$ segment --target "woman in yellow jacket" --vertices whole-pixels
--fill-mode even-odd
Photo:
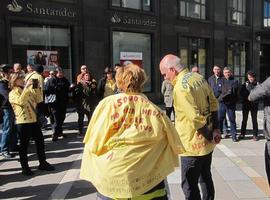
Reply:
[[[44,139],[39,125],[37,122],[36,107],[37,103],[41,102],[43,97],[42,92],[40,86],[34,86],[34,80],[28,80],[24,87],[24,77],[22,73],[15,73],[11,75],[10,82],[10,87],[11,91],[9,94],[9,100],[11,104],[15,114],[17,129],[19,134],[20,142],[20,147],[19,151],[20,161],[22,168],[22,174],[29,176],[33,174],[28,164],[27,149],[28,149],[29,141],[31,137],[34,139],[36,145],[39,162],[39,170],[53,171],[54,167],[47,162],[46,159],[44,147]]]
[[[122,199],[141,200],[160,199],[165,200],[167,199],[164,182],[167,175],[174,171],[174,167],[178,166],[178,154],[185,152],[176,130],[164,112],[150,101],[142,94],[143,86],[146,80],[145,71],[136,65],[130,64],[117,70],[116,77],[117,87],[123,92],[118,94],[112,95],[105,98],[99,103],[91,118],[84,140],[85,145],[81,169],[81,178],[90,181],[98,189],[98,200]]]

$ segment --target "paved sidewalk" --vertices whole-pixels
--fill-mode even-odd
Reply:
[[[76,113],[68,113],[65,123],[65,132],[68,137],[55,142],[51,142],[51,131],[44,131],[48,161],[56,167],[56,171],[51,173],[37,170],[38,163],[36,158],[34,144],[30,148],[30,165],[36,174],[31,178],[21,175],[20,166],[18,160],[18,156],[11,160],[5,161],[0,159],[0,199],[83,199],[94,200],[96,197],[96,189],[89,183],[79,179],[79,172],[83,147],[82,138],[77,136],[76,123],[77,117]],[[263,156],[265,139],[262,139],[256,142],[250,139],[243,140],[237,143],[233,143],[230,138],[222,140],[221,144],[214,150],[212,170],[216,192],[216,200],[263,200],[270,199],[270,191],[266,179],[266,175],[264,169],[264,160]],[[175,172],[168,176],[167,180],[169,188],[169,195],[172,200],[184,199],[180,183],[180,176],[181,178],[180,168],[177,168]],[[259,128],[262,129],[262,111],[258,115],[259,121]],[[240,125],[241,119],[241,113],[237,111],[237,124]],[[251,120],[248,121],[248,129],[252,129]]]

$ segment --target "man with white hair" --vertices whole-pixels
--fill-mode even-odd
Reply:
[[[202,200],[198,186],[199,178],[202,186],[202,191],[203,199],[214,199],[214,186],[211,173],[211,169],[212,153],[216,144],[220,142],[221,137],[218,124],[218,117],[217,113],[218,107],[218,103],[214,95],[212,90],[205,79],[200,74],[189,72],[188,68],[182,66],[180,62],[180,58],[174,55],[168,54],[160,61],[160,69],[161,73],[166,79],[171,81],[174,86],[173,96],[174,100],[174,106],[176,115],[175,126],[186,151],[184,154],[181,154],[181,164],[182,186],[183,191],[187,200]]]

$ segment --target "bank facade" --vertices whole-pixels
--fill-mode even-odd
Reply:
[[[28,63],[39,63],[45,65],[47,71],[56,66],[61,66],[70,80],[74,80],[81,64],[86,64],[97,79],[101,77],[103,69],[107,66],[112,66],[116,63],[122,63],[126,60],[131,60],[144,68],[147,73],[149,80],[145,88],[146,94],[153,100],[157,102],[161,100],[160,89],[162,79],[160,75],[158,65],[161,58],[169,52],[180,56],[183,64],[190,67],[194,65],[199,66],[202,74],[207,77],[211,75],[213,64],[232,67],[236,78],[243,83],[246,71],[252,69],[256,71],[259,78],[263,80],[270,75],[270,20],[270,0],[2,0],[0,7],[0,63],[11,63],[20,62],[24,67]]]

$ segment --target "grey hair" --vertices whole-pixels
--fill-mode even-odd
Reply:
[[[165,65],[166,68],[175,68],[175,70],[179,71],[183,68],[184,68],[181,64],[181,59],[179,57],[175,56],[174,55],[173,59],[168,59]]]
[[[228,71],[232,72],[232,69],[229,67],[224,67],[223,71],[226,70],[230,70]]]

